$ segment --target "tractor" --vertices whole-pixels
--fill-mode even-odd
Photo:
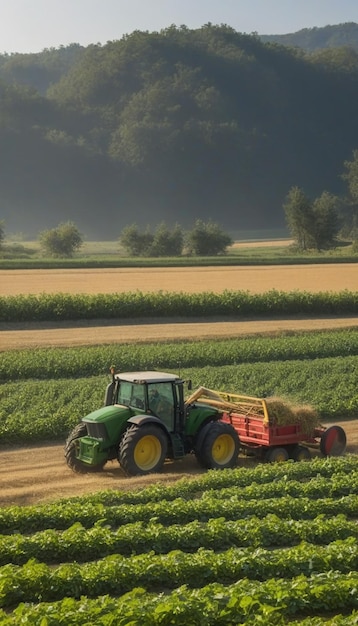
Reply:
[[[111,368],[112,382],[107,385],[103,407],[96,410],[85,417],[70,433],[65,443],[65,456],[67,463],[72,470],[82,473],[101,470],[107,461],[117,459],[124,472],[129,476],[142,475],[161,471],[166,459],[180,459],[193,452],[198,462],[203,468],[212,469],[230,468],[236,466],[239,449],[239,437],[233,426],[221,420],[222,414],[215,408],[202,402],[184,398],[184,387],[191,389],[191,383],[182,379],[178,375],[154,371],[144,371],[117,373]]]

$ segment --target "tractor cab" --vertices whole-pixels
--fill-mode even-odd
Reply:
[[[112,383],[108,385],[105,396],[105,404],[123,405],[130,408],[137,415],[143,414],[156,417],[164,424],[168,432],[182,432],[184,424],[184,381],[177,375],[153,371],[147,372],[133,372],[113,375]]]

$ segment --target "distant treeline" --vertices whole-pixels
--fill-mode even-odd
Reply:
[[[343,166],[358,146],[358,51],[352,46],[324,48],[310,54],[302,49],[264,42],[256,35],[241,34],[228,26],[208,24],[198,29],[172,26],[158,33],[136,31],[117,41],[83,47],[77,44],[32,54],[0,55],[0,219],[5,219],[5,231],[35,236],[42,230],[57,225],[59,221],[72,220],[89,239],[111,239],[128,224],[136,222],[140,227],[164,221],[190,227],[196,219],[213,220],[229,231],[283,227],[285,221],[282,204],[289,189],[296,184],[314,197],[325,191],[344,196]]]

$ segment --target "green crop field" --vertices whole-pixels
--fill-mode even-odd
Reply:
[[[252,468],[208,472],[198,479],[180,480],[173,486],[157,485],[133,492],[109,491],[41,506],[9,507],[0,509],[0,623],[5,626],[24,624],[36,626],[121,625],[250,625],[353,626],[358,621],[358,548],[357,544],[358,490],[357,458],[349,455],[339,459],[316,459],[308,463],[263,464]]]
[[[84,415],[101,406],[105,387],[109,380],[109,367],[113,364],[122,371],[153,369],[172,371],[191,379],[194,387],[202,385],[215,389],[262,397],[276,395],[297,403],[309,403],[317,409],[323,420],[358,417],[357,379],[358,363],[358,332],[353,329],[316,333],[294,333],[273,338],[265,337],[151,344],[103,346],[76,348],[51,348],[32,350],[13,350],[1,353],[0,370],[0,443],[22,443],[64,439],[69,431]]]

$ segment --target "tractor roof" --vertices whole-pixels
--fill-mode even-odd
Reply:
[[[136,372],[124,372],[119,373],[115,376],[117,380],[122,380],[130,382],[142,384],[147,383],[172,382],[180,380],[180,377],[174,374],[166,373],[155,371],[138,371]]]

